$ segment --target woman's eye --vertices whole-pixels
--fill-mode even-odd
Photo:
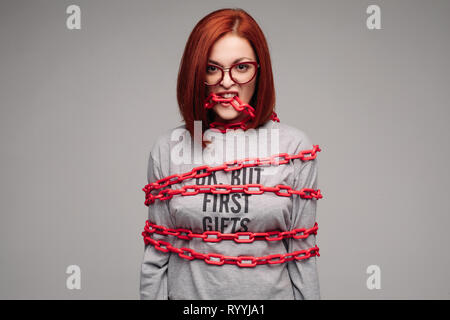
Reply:
[[[243,71],[247,69],[248,67],[248,65],[246,64],[240,64],[237,66],[239,71]]]
[[[213,72],[217,71],[217,68],[214,66],[208,66],[207,68],[207,72]]]

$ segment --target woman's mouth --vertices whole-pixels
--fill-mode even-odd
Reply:
[[[238,96],[238,94],[236,93],[222,93],[224,94],[219,94],[220,97],[225,99],[229,99],[235,97],[233,96]],[[220,104],[224,107],[228,108],[231,107],[231,103],[229,102],[221,102]]]
[[[227,102],[222,102],[220,103],[223,107],[228,108],[232,107],[231,106],[231,103]]]

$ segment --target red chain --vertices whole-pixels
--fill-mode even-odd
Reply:
[[[158,195],[151,194],[151,190],[160,189],[175,184],[180,183],[187,179],[202,178],[210,175],[216,171],[222,170],[227,172],[236,170],[247,167],[274,165],[289,163],[290,160],[300,159],[304,161],[312,160],[316,158],[316,153],[321,151],[318,145],[314,145],[312,150],[303,150],[295,155],[290,155],[286,153],[282,153],[264,158],[251,158],[239,159],[226,162],[222,165],[216,167],[212,167],[205,165],[194,168],[189,172],[181,174],[174,174],[156,181],[148,184],[142,189],[146,194],[146,199],[144,203],[147,206],[154,203],[155,199],[164,200],[169,200],[175,195],[180,194],[184,196],[193,195],[201,193],[227,194],[237,192],[243,192],[247,194],[261,194],[265,192],[273,192],[280,196],[289,196],[293,194],[297,194],[306,199],[314,198],[321,199],[320,189],[317,190],[306,188],[299,190],[292,190],[291,186],[279,185],[272,187],[266,187],[260,184],[232,185],[223,184],[213,185],[186,185],[179,189],[174,189],[168,188],[159,191]],[[249,188],[257,188],[257,190],[250,191]],[[199,172],[206,169],[206,172],[201,173]],[[307,158],[308,153],[312,155]],[[308,196],[307,192],[311,193]],[[283,189],[287,191],[280,191]]]
[[[177,253],[180,257],[188,260],[199,259],[213,265],[233,264],[242,267],[252,267],[263,264],[277,264],[295,260],[307,259],[315,255],[320,256],[318,246],[307,249],[284,254],[276,254],[262,257],[244,256],[232,257],[214,253],[207,254],[199,253],[189,248],[175,248],[168,242],[160,240],[155,240],[150,236],[154,233],[167,236],[174,236],[184,240],[191,240],[195,238],[199,238],[206,242],[219,242],[223,240],[233,240],[237,243],[251,243],[256,240],[277,241],[288,238],[299,239],[304,239],[312,234],[316,235],[318,228],[317,222],[311,229],[299,228],[289,231],[275,231],[255,233],[251,232],[223,233],[216,231],[207,231],[200,234],[194,233],[190,230],[181,228],[173,229],[154,224],[147,220],[142,234],[145,244],[151,244],[159,251]],[[184,196],[195,195],[202,193],[225,194],[240,192],[257,195],[267,192],[273,192],[277,195],[287,197],[296,194],[305,199],[323,198],[319,189],[304,188],[300,190],[294,190],[289,186],[279,184],[274,187],[266,187],[260,184],[229,185],[225,184],[205,185],[187,185],[177,189],[168,188],[160,190],[157,195],[153,195],[150,191],[161,189],[188,179],[207,177],[216,171],[222,170],[227,172],[241,169],[247,167],[286,164],[291,160],[300,159],[305,162],[316,158],[316,153],[321,151],[318,145],[314,145],[312,150],[303,150],[294,155],[283,153],[264,158],[248,158],[229,161],[217,167],[211,167],[207,165],[199,166],[186,173],[171,175],[148,184],[142,189],[146,194],[145,206],[149,206],[157,199],[162,201],[171,199],[175,195],[180,194]],[[205,108],[209,109],[219,102],[228,102],[238,111],[243,111],[249,115],[242,121],[230,124],[226,123],[214,122],[210,124],[211,128],[225,133],[228,128],[239,128],[246,130],[248,121],[255,116],[253,107],[242,102],[237,95],[232,98],[223,98],[211,93],[205,101]],[[271,121],[280,121],[274,111],[271,115]],[[220,124],[224,129],[216,129]],[[206,169],[206,172],[199,172]]]
[[[190,230],[181,228],[173,229],[158,225],[155,224],[147,220],[144,228],[144,232],[146,235],[150,235],[154,233],[167,236],[174,236],[184,240],[191,240],[194,238],[199,238],[206,242],[219,242],[223,240],[233,240],[237,243],[251,243],[256,240],[277,241],[288,238],[301,239],[306,239],[311,234],[317,235],[318,226],[317,221],[313,227],[308,229],[306,228],[299,228],[289,231],[274,231],[257,233],[249,232],[240,232],[228,234],[215,231],[207,231],[200,234],[194,233]]]
[[[266,187],[261,184],[232,185],[224,184],[215,184],[213,185],[188,185],[184,186],[179,189],[173,189],[169,188],[160,191],[158,195],[148,194],[145,203],[146,205],[153,204],[156,199],[161,200],[159,201],[170,200],[175,195],[182,194],[180,195],[187,196],[196,195],[200,193],[224,194],[237,193],[256,194],[261,194],[265,192],[273,192],[279,196],[289,197],[294,194],[298,194],[301,198],[308,199],[315,198],[319,199],[323,197],[320,191],[320,189],[304,188],[300,190],[294,190],[292,187],[280,184],[274,187]],[[248,188],[256,188],[259,190],[248,190]],[[193,190],[195,191],[188,191]],[[287,191],[280,191],[285,190]]]
[[[175,248],[170,242],[159,240],[155,240],[149,236],[145,236],[145,231],[141,233],[144,237],[144,241],[145,245],[152,244],[155,248],[155,249],[165,253],[172,252],[177,253],[182,258],[189,260],[200,259],[209,264],[214,265],[232,264],[241,267],[255,267],[256,265],[269,264],[277,264],[295,260],[297,261],[307,259],[315,255],[320,256],[318,247],[317,246],[307,249],[284,254],[275,254],[261,257],[247,256],[241,256],[235,257],[214,253],[205,254],[197,252],[190,248],[182,247],[184,248]]]
[[[236,110],[240,112],[242,111],[249,115],[243,120],[238,122],[232,123],[214,122],[209,125],[214,130],[219,131],[222,133],[226,133],[227,129],[235,129],[239,128],[243,130],[247,130],[248,121],[255,117],[254,108],[248,104],[243,103],[241,99],[237,95],[231,98],[224,98],[219,96],[212,92],[205,100],[204,108],[211,109],[217,103],[224,102],[228,102]],[[279,118],[278,118],[276,113],[273,110],[269,120],[280,122]],[[217,126],[222,126],[224,129],[217,128]]]

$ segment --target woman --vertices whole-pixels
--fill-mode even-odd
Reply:
[[[280,122],[274,111],[275,96],[269,51],[264,35],[255,20],[242,9],[223,9],[210,13],[198,22],[188,39],[179,70],[177,93],[179,106],[185,124],[160,135],[154,144],[149,156],[148,185],[143,189],[146,193],[149,216],[144,232],[145,250],[142,263],[140,289],[141,299],[320,299],[319,282],[316,261],[318,250],[316,243],[317,224],[315,223],[317,200],[322,197],[317,187],[317,165],[316,152],[321,150],[312,144],[304,132]],[[195,146],[200,146],[200,161],[175,161],[179,155],[180,139],[173,139],[175,132],[182,136],[182,142],[189,142],[193,138]],[[258,162],[247,155],[254,155],[256,150],[259,160],[282,153],[268,163]],[[218,168],[204,161],[214,154]],[[201,140],[197,140],[196,124],[201,124]],[[189,143],[182,156],[192,156]],[[230,153],[232,160],[247,158],[246,163],[230,161]]]

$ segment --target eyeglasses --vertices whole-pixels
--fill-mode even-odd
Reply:
[[[249,82],[255,77],[257,69],[261,67],[257,62],[253,61],[246,61],[237,63],[228,68],[223,68],[217,65],[213,64],[208,64],[207,67],[205,80],[205,84],[209,86],[213,86],[219,84],[222,80],[224,76],[224,73],[228,71],[232,80],[236,83],[240,84],[244,84]]]

